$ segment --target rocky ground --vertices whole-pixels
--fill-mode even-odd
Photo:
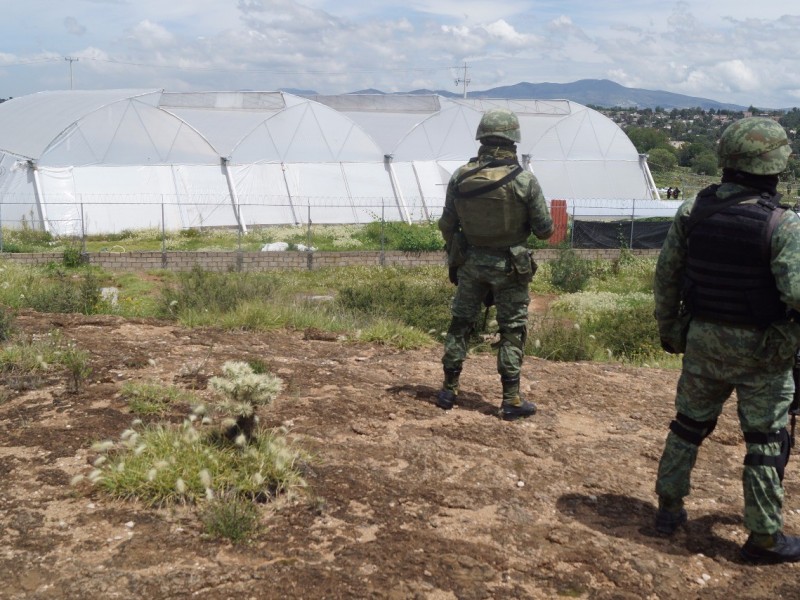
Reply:
[[[37,390],[18,390],[8,381],[0,382],[5,399],[0,410],[0,598],[29,599],[97,598],[302,599],[330,598],[453,599],[516,598],[668,599],[799,598],[798,566],[754,567],[741,563],[737,550],[744,540],[740,475],[744,449],[732,401],[701,453],[688,506],[691,521],[671,539],[660,538],[652,529],[656,466],[670,419],[677,371],[609,364],[557,363],[528,358],[523,368],[524,386],[540,411],[529,421],[508,423],[498,419],[499,381],[491,355],[472,356],[465,365],[461,406],[447,413],[432,404],[441,378],[439,350],[399,351],[376,345],[347,344],[310,332],[249,333],[182,329],[168,322],[28,313],[17,317],[18,330],[30,336],[56,330],[91,353],[92,376],[78,393],[68,392],[66,374],[53,373]],[[206,372],[218,375],[223,361],[261,358],[286,384],[281,396],[260,415],[266,426],[286,426],[294,442],[312,453],[306,495],[298,501],[261,505],[263,529],[249,544],[236,544],[205,538],[195,507],[149,508],[136,503],[112,500],[89,488],[69,486],[74,475],[89,472],[93,441],[118,437],[133,417],[118,391],[127,379],[202,388],[205,382],[183,376],[204,361]],[[786,529],[800,533],[800,478],[794,461],[787,471]]]

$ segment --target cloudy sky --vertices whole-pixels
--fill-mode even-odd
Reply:
[[[610,79],[625,86],[672,91],[737,104],[773,108],[800,107],[800,4],[794,0],[691,0],[687,1],[549,0],[416,0],[368,2],[364,0],[29,0],[4,3],[0,31],[0,98],[14,97],[47,89],[162,88],[172,91],[197,90],[273,90],[291,88],[336,94],[371,88],[389,92],[424,88],[460,91],[466,63],[470,90],[477,91],[524,81],[565,83],[583,79]]]

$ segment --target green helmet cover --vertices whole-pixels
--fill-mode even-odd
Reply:
[[[774,175],[785,171],[791,151],[785,130],[779,123],[767,117],[748,117],[732,123],[723,133],[720,139],[718,149],[719,166],[758,175]]]
[[[521,139],[519,120],[515,113],[507,109],[498,108],[492,109],[484,113],[479,124],[476,135],[476,140],[480,140],[485,137],[493,136],[502,138],[519,143]]]

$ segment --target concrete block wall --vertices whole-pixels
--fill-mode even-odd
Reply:
[[[84,257],[88,263],[113,272],[129,271],[140,272],[164,269],[171,271],[188,271],[197,266],[205,270],[220,272],[234,271],[257,272],[273,270],[310,269],[349,266],[393,266],[404,267],[427,266],[444,266],[447,262],[445,252],[358,251],[346,252],[316,252],[312,253],[292,251],[278,252],[243,252],[229,251],[207,252],[156,252],[88,253]],[[63,262],[63,253],[0,253],[0,259],[22,264],[35,265]],[[620,249],[576,249],[576,253],[584,259],[615,260],[620,254]],[[560,251],[556,249],[541,249],[533,251],[536,261],[542,263],[555,259]],[[630,251],[635,256],[658,256],[659,249],[635,249]]]

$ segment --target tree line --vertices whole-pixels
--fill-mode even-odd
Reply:
[[[800,136],[800,109],[794,108],[788,111],[764,111],[751,107],[746,111],[687,109],[612,109],[594,107],[622,127],[639,152],[648,155],[648,164],[653,173],[667,173],[681,166],[699,175],[717,176],[720,172],[717,164],[716,147],[720,136],[726,127],[736,120],[748,116],[763,116],[774,119],[786,129],[793,152],[786,170],[780,177],[785,181],[794,181],[800,178]]]

